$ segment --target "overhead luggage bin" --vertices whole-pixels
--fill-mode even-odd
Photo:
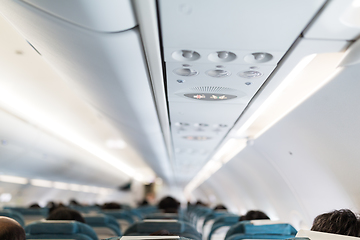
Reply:
[[[121,132],[123,137],[138,155],[127,163],[138,170],[140,178],[148,182],[154,179],[153,168],[158,176],[165,180],[172,180],[170,164],[167,160],[167,153],[164,145],[163,138],[149,83],[149,78],[140,35],[137,28],[110,34],[86,29],[59,18],[19,1],[3,1],[1,5],[1,12],[37,50],[42,56],[68,83],[77,93],[79,97],[98,111]],[[147,172],[141,173],[140,168]]]
[[[134,12],[133,12],[131,0],[109,0],[105,1],[89,0],[72,0],[68,1],[60,0],[51,1],[43,0],[22,0],[26,3],[53,16],[66,21],[70,23],[93,31],[102,32],[118,32],[130,29],[136,26],[137,24]]]

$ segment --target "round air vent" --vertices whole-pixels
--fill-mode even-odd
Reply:
[[[258,71],[252,70],[248,70],[250,71],[245,71],[238,73],[239,76],[243,78],[250,79],[257,78],[263,76],[263,73],[262,73]]]
[[[231,75],[231,72],[221,69],[212,69],[214,70],[210,70],[206,71],[206,74],[209,76],[217,78],[222,78],[227,77]]]
[[[217,62],[228,62],[232,61],[236,59],[236,54],[232,53],[234,52],[224,51],[219,51],[209,54],[208,58],[210,61]]]
[[[273,57],[271,54],[264,52],[257,52],[249,54],[244,57],[244,60],[249,63],[263,63],[271,61]]]
[[[200,54],[198,52],[190,50],[181,50],[174,52],[172,55],[173,58],[178,61],[195,61],[199,59],[200,58]]]
[[[174,70],[173,72],[178,75],[181,76],[187,77],[194,76],[198,75],[199,73],[199,72],[193,69],[186,67],[182,68],[179,68]]]

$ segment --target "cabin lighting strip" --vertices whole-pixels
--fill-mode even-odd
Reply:
[[[33,186],[39,187],[50,188],[73,191],[90,193],[97,194],[109,194],[115,191],[113,190],[115,189],[99,187],[94,186],[84,185],[69,183],[55,181],[51,181],[40,179],[29,179],[21,177],[16,176],[4,175],[0,175],[0,182],[5,182],[9,183],[25,185],[29,184]]]
[[[21,98],[22,97],[3,86],[0,89],[0,107],[2,107],[14,115],[24,119],[29,122],[37,126],[44,131],[59,137],[65,141],[71,143],[81,149],[84,150],[97,158],[109,164],[128,176],[140,182],[147,184],[154,180],[155,176],[151,175],[147,176],[138,172],[133,168],[126,164],[124,160],[119,157],[116,157],[110,154],[98,146],[80,136],[69,127],[51,117],[34,106],[29,103],[32,102]]]
[[[213,157],[185,188],[186,197],[190,197],[191,192],[199,186],[226,163],[245,148],[248,142],[251,143],[303,102],[337,75],[342,69],[339,64],[345,53],[326,53],[322,54],[316,54],[310,55],[302,59],[298,64],[288,75],[283,81],[255,112],[243,123],[237,124],[241,127],[234,126],[236,132],[231,139],[226,142]]]

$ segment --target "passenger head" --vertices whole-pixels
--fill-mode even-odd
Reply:
[[[77,206],[81,206],[82,205],[78,203],[75,199],[71,199],[69,202],[69,205]]]
[[[163,230],[159,230],[150,234],[149,236],[176,236],[175,234],[171,234],[168,230],[162,229]]]
[[[103,204],[102,209],[107,210],[118,209],[122,209],[122,208],[121,204],[114,202],[111,202]]]
[[[145,206],[149,205],[148,201],[145,199],[140,203],[139,202],[139,206]]]
[[[49,213],[50,213],[56,209],[57,208],[57,204],[56,206],[55,202],[51,201],[47,203],[46,207],[49,208]]]
[[[32,209],[37,209],[42,208],[38,205],[40,204],[34,203],[30,205],[29,208]]]
[[[207,204],[206,204],[201,201],[198,201],[194,204],[200,206],[205,206],[206,208]]]
[[[25,232],[24,230],[18,222],[10,218],[1,216],[0,219],[0,239],[3,240],[25,240],[26,238]]]
[[[239,221],[243,221],[248,220],[246,221],[255,220],[263,220],[270,219],[264,212],[255,210],[251,210],[246,213],[246,215],[240,217],[239,220]]]
[[[220,204],[216,206],[213,210],[227,210],[227,209],[224,205]]]
[[[313,225],[311,229],[312,231],[316,231],[337,234],[358,237],[360,228],[359,224],[359,220],[355,214],[351,210],[347,209],[340,209],[342,210],[337,210],[317,216],[314,220]]]
[[[85,220],[78,211],[64,207],[59,207],[50,213],[47,219],[48,220],[75,220],[79,222],[85,223]]]
[[[162,210],[166,213],[177,213],[179,208],[180,204],[178,201],[173,198],[169,196],[164,198],[159,202],[158,207],[158,208]]]

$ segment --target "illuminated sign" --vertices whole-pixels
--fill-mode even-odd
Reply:
[[[188,140],[195,140],[200,141],[207,140],[211,139],[211,137],[201,136],[184,136],[183,138],[187,139]]]
[[[185,96],[185,97],[198,100],[211,101],[220,101],[232,99],[236,98],[238,96],[226,94],[221,94],[203,93],[188,93],[183,95]]]

